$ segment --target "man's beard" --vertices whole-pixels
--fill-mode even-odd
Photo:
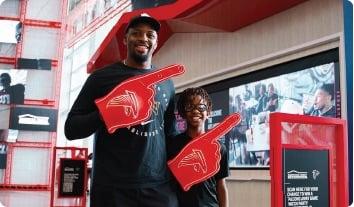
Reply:
[[[147,61],[148,59],[148,54],[142,55],[136,53],[132,53],[134,54],[131,54],[132,59],[136,62],[139,63],[143,63]]]

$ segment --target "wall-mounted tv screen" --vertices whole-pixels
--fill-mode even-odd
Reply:
[[[240,113],[242,117],[241,123],[230,131],[222,140],[228,149],[229,153],[229,166],[232,168],[246,168],[269,169],[269,142],[271,138],[269,135],[269,114],[273,112],[279,112],[331,117],[341,117],[339,73],[339,57],[338,49],[331,50],[260,70],[232,78],[208,85],[202,87],[208,91],[211,96],[213,103],[213,109],[212,116],[217,114],[220,121],[228,114],[236,112]],[[210,129],[210,123],[215,124],[215,118],[211,117],[206,124],[206,129]],[[179,121],[181,127],[181,121]]]

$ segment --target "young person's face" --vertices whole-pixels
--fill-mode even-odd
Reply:
[[[199,95],[195,95],[197,96],[192,96],[189,100],[189,101],[185,106],[185,116],[187,123],[188,127],[193,128],[203,128],[205,122],[208,117],[209,114],[208,107],[206,100],[202,99],[203,98]]]
[[[158,34],[157,33],[150,25],[146,24],[138,24],[138,25],[134,27],[129,29],[125,37],[124,42],[127,46],[127,56],[134,60],[134,61],[138,63],[142,63],[150,59],[151,59],[153,53],[157,47]]]

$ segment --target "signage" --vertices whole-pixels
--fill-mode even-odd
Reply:
[[[283,149],[283,188],[284,196],[283,194],[284,207],[329,207],[329,183],[330,179],[329,170],[329,150],[325,149],[324,150],[304,149]]]
[[[56,131],[57,123],[57,115],[58,111],[55,109],[38,108],[30,107],[15,107],[11,109],[10,120],[10,124],[9,128],[12,129],[22,130],[37,131],[50,131],[54,132]]]
[[[83,159],[70,159],[62,158],[60,161],[60,172],[59,193],[59,197],[77,197],[84,196],[85,178],[86,165],[86,161]]]

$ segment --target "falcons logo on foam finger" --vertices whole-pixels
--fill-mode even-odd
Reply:
[[[95,100],[95,103],[101,115],[109,133],[113,133],[116,129],[135,125],[145,123],[150,117],[153,109],[154,97],[156,93],[155,89],[153,86],[158,83],[166,80],[170,78],[184,73],[184,67],[181,65],[172,65],[167,67],[147,73],[143,75],[135,76],[124,81],[117,86],[105,96]]]
[[[224,135],[228,132],[239,123],[241,119],[240,114],[235,113],[226,117],[225,119],[212,129],[205,133],[195,138],[184,147],[178,154],[178,155],[171,160],[168,161],[168,166],[175,177],[183,189],[185,191],[189,191],[190,187],[196,184],[204,181],[215,175],[219,171],[220,167],[221,153],[221,147],[218,139]]]
[[[207,166],[205,158],[202,151],[201,150],[193,149],[192,148],[192,153],[184,157],[178,164],[178,168],[186,166],[192,166],[195,172],[199,172],[206,173],[207,171]]]
[[[123,107],[126,116],[131,116],[135,119],[137,118],[139,114],[138,113],[139,104],[137,100],[136,94],[133,92],[126,90],[126,94],[125,95],[121,95],[114,97],[107,103],[106,108],[113,107]]]

